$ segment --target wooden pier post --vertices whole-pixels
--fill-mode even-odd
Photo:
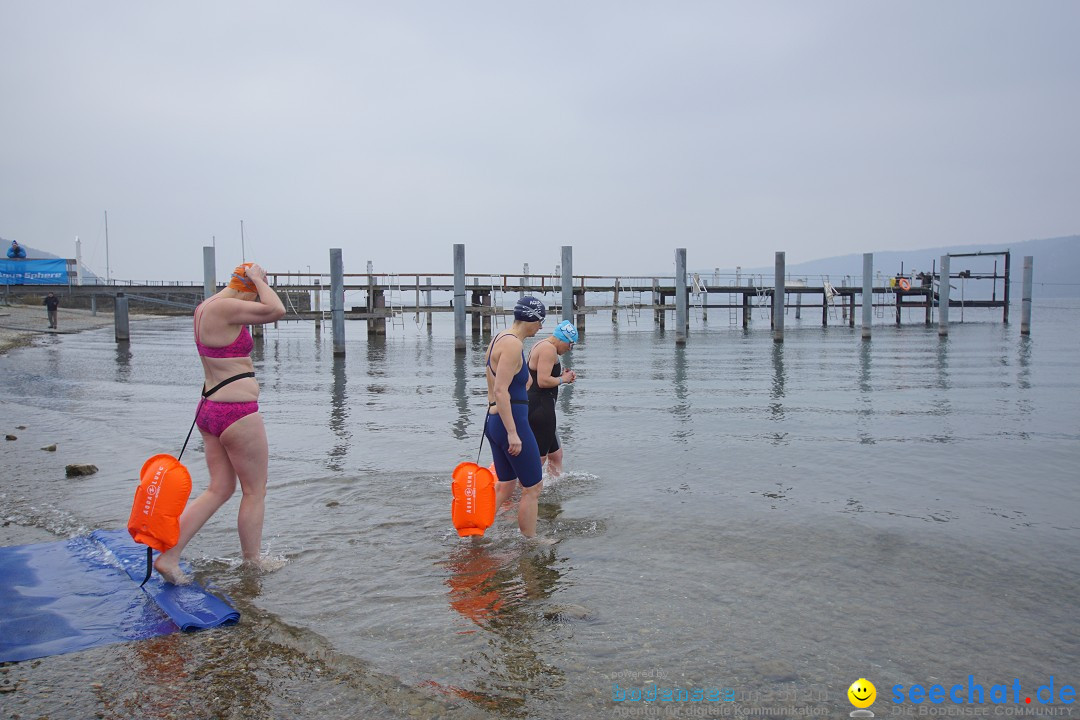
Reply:
[[[216,265],[215,248],[212,246],[203,246],[204,293],[204,300],[209,298],[217,292],[216,283]]]
[[[749,292],[742,292],[742,327],[745,329],[749,329],[752,312],[751,296]]]
[[[617,277],[615,281],[613,297],[612,321],[613,325],[618,323],[618,313],[619,297],[620,281]]]
[[[427,277],[426,280],[425,301],[428,308],[432,308],[432,293],[431,286],[432,282],[431,277]],[[428,328],[431,328],[433,324],[433,314],[430,309],[426,314],[426,324]]]
[[[873,253],[864,253],[863,258],[862,306],[862,339],[869,340],[872,334],[873,310]],[[854,320],[854,307],[852,307],[852,323]]]
[[[575,327],[578,329],[579,333],[584,333],[585,327],[585,317],[586,295],[584,287],[582,287],[574,292],[575,323]],[[584,278],[581,283],[584,285]]]
[[[483,334],[490,334],[492,325],[492,317],[490,313],[492,302],[492,294],[488,292],[480,292],[480,299],[481,327]]]
[[[474,277],[472,291],[470,297],[469,309],[471,332],[472,336],[477,336],[481,334],[481,316],[479,310],[481,302],[479,287],[479,278]]]
[[[652,278],[652,302],[654,306],[654,324],[659,324],[660,329],[664,329],[665,324],[663,307],[663,297],[659,291],[659,280],[656,278]]]
[[[369,320],[369,334],[378,335],[386,335],[387,331],[387,320],[385,312],[386,306],[386,296],[384,290],[376,285],[374,298],[372,303],[374,312],[379,316]]]
[[[948,254],[941,257],[941,265],[938,296],[939,298],[939,327],[938,332],[939,336],[948,336],[948,328],[950,277],[950,258]]]
[[[572,265],[573,250],[572,246],[562,246],[561,251],[561,274],[562,320],[574,321],[574,295]]]
[[[454,244],[453,248],[454,268],[454,295],[453,299],[455,336],[455,351],[464,352],[466,348],[465,327],[465,303],[466,299],[465,276],[465,244]]]
[[[119,292],[115,295],[114,304],[114,317],[115,339],[116,343],[127,343],[130,339],[129,323],[128,300],[123,292]]]
[[[784,342],[784,324],[786,287],[785,282],[785,252],[779,250],[775,255],[775,276],[772,309],[772,316],[774,335],[774,342],[780,343]]]
[[[333,356],[345,356],[344,309],[344,288],[342,251],[339,247],[330,251],[330,266],[331,284],[330,297],[333,352]]]
[[[676,297],[675,338],[676,345],[684,345],[687,339],[688,317],[688,297],[686,277],[686,248],[676,248],[675,253],[675,293]]]
[[[1020,332],[1022,336],[1030,335],[1030,330],[1032,303],[1033,263],[1033,256],[1025,256],[1023,262],[1022,291],[1021,326]]]

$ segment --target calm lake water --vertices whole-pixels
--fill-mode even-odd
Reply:
[[[238,566],[234,497],[185,552],[199,579],[227,591],[244,616],[238,627],[96,651],[134,657],[132,671],[109,679],[130,696],[162,656],[200,667],[207,697],[185,700],[197,715],[243,705],[245,717],[607,717],[650,709],[613,699],[628,688],[731,689],[735,703],[653,705],[667,717],[794,705],[837,718],[848,715],[847,686],[862,676],[877,685],[879,717],[895,684],[1011,683],[1080,685],[1080,372],[1080,302],[1036,302],[1031,337],[1019,335],[1019,306],[1006,326],[998,313],[968,311],[944,339],[913,316],[900,328],[881,318],[870,343],[844,324],[821,328],[816,312],[786,319],[786,342],[777,345],[759,313],[745,332],[717,310],[708,325],[695,315],[685,348],[645,316],[613,326],[609,314],[589,315],[582,341],[564,359],[580,382],[562,390],[557,406],[568,475],[545,486],[538,530],[558,542],[544,547],[519,538],[514,511],[501,514],[483,543],[459,539],[450,524],[450,472],[458,462],[476,459],[485,408],[482,337],[455,354],[450,314],[437,315],[431,332],[407,319],[384,338],[366,338],[364,323],[346,323],[347,355],[334,358],[329,326],[319,334],[310,322],[286,322],[267,330],[254,355],[271,449],[265,548],[282,567],[256,576]],[[153,453],[178,451],[193,415],[202,380],[188,318],[134,322],[130,347],[117,348],[110,330],[47,338],[2,357],[4,428],[61,444],[55,457],[8,442],[0,486],[0,519],[64,536],[125,525],[140,465]],[[200,441],[184,455],[199,492],[207,482]],[[101,470],[88,479],[64,480],[63,462],[92,462]],[[167,712],[133,699],[127,707],[154,718]]]

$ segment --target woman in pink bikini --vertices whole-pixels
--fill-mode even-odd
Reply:
[[[247,263],[237,267],[226,287],[199,305],[194,314],[195,343],[202,362],[205,378],[203,397],[198,408],[196,423],[202,434],[210,477],[209,487],[186,507],[180,518],[180,539],[173,548],[159,555],[153,566],[166,580],[178,584],[187,581],[179,566],[180,555],[186,545],[205,523],[233,494],[238,480],[243,494],[238,515],[238,529],[244,562],[259,564],[268,468],[268,446],[264,423],[257,404],[259,392],[250,355],[254,343],[246,325],[273,323],[285,315],[285,308],[273,289],[267,284],[265,271],[257,264]]]

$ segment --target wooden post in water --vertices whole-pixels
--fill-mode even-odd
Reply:
[[[774,336],[774,342],[780,343],[784,342],[784,324],[786,287],[785,282],[785,252],[779,250],[775,255],[775,276],[772,309],[772,313]]]
[[[465,327],[465,301],[466,297],[465,278],[465,244],[454,244],[453,248],[454,268],[454,295],[453,299],[455,338],[455,351],[464,352],[466,348]]]
[[[939,327],[938,332],[939,336],[948,336],[948,328],[950,277],[950,259],[948,255],[943,255],[941,258],[941,266],[939,286]]]
[[[873,311],[872,305],[873,301],[873,253],[863,253],[863,260],[862,309],[862,339],[867,340],[871,338],[872,333]],[[854,308],[852,308],[852,323],[854,319]]]
[[[215,248],[212,246],[203,246],[204,285],[204,300],[209,298],[217,292],[216,285],[216,263]]]
[[[430,309],[432,306],[432,293],[431,286],[432,282],[430,277],[426,277],[426,281],[425,300],[426,304],[429,309],[426,315],[426,324],[428,328],[431,328],[433,324],[433,314]]]
[[[659,291],[659,282],[658,278],[652,278],[652,300],[654,307],[654,324],[659,324],[660,329],[664,329],[665,321],[663,309],[663,298]]]
[[[1023,262],[1021,327],[1020,331],[1023,336],[1030,335],[1030,330],[1032,303],[1033,263],[1033,256],[1025,256]]]
[[[492,302],[492,293],[481,293],[480,298],[481,326],[483,334],[490,334],[492,325],[492,317],[490,313]]]
[[[688,297],[686,277],[686,248],[676,248],[675,253],[675,292],[676,296],[675,341],[677,345],[684,345],[687,339],[688,317]]]
[[[584,333],[585,327],[585,307],[586,301],[584,285],[584,279],[582,279],[582,287],[574,292],[574,306],[576,313],[575,325],[580,333]]]
[[[479,311],[480,299],[479,282],[479,278],[474,277],[472,291],[470,298],[469,309],[471,320],[471,332],[473,336],[478,336],[481,332],[480,322],[481,318]]]
[[[573,313],[574,309],[572,261],[573,251],[572,246],[562,246],[561,251],[561,272],[562,320],[574,321]]]
[[[620,281],[616,277],[614,287],[612,317],[612,323],[617,325],[618,319],[619,292],[620,286]]]
[[[330,297],[333,350],[334,356],[345,356],[344,309],[344,289],[342,251],[339,247],[330,251],[330,266],[331,284]]]
[[[128,300],[123,292],[119,292],[115,295],[114,304],[114,315],[115,341],[118,343],[125,343],[130,340],[129,323]]]

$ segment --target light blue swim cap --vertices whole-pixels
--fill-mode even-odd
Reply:
[[[553,332],[553,336],[558,340],[572,344],[578,342],[578,331],[572,322],[568,320],[564,320],[557,325]]]

